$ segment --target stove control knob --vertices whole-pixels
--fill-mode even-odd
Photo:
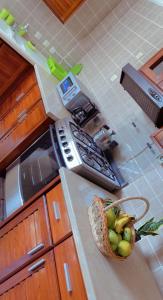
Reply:
[[[67,159],[68,161],[72,161],[73,160],[73,156],[71,155],[67,157]]]
[[[59,129],[59,134],[61,134],[59,135],[64,134],[64,130],[63,129]]]
[[[67,142],[63,142],[62,145],[64,148],[68,146],[68,143]]]
[[[66,140],[66,136],[62,135],[64,136],[59,137],[61,138],[61,142],[62,141]]]
[[[63,151],[67,154],[68,154],[72,151],[68,148]]]

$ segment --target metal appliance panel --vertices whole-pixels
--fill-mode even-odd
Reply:
[[[17,159],[14,163],[7,168],[5,183],[5,190],[6,208],[6,215],[7,217],[11,214],[17,209],[21,206],[23,205],[23,200],[21,191],[20,178],[20,159]]]

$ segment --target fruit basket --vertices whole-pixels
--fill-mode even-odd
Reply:
[[[134,224],[141,220],[145,215],[149,209],[149,202],[146,198],[142,197],[128,197],[118,200],[114,202],[108,200],[104,200],[96,196],[95,196],[92,204],[88,210],[89,219],[91,226],[93,237],[96,244],[98,248],[105,256],[109,256],[119,260],[123,260],[127,258],[131,253],[133,249],[135,243],[136,237],[136,232],[134,228]],[[141,216],[137,218],[129,215],[122,210],[119,205],[127,201],[133,201],[138,200],[145,202],[145,209]],[[126,251],[128,253],[123,253]]]

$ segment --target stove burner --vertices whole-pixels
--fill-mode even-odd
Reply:
[[[78,150],[82,160],[89,166],[93,168],[98,171],[104,175],[108,177],[112,180],[115,181],[116,178],[115,177],[111,168],[110,164],[105,160],[99,157],[95,154],[83,146],[81,144],[77,143]]]
[[[76,138],[80,141],[87,145],[87,146],[91,148],[95,151],[101,155],[102,153],[101,149],[97,146],[92,137],[78,127],[72,123],[70,121],[70,127],[75,138]]]

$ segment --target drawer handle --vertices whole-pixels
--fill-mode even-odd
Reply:
[[[67,290],[69,293],[72,292],[72,288],[70,276],[69,269],[69,265],[66,263],[64,263],[64,269],[66,284]]]
[[[20,123],[26,118],[28,114],[26,112],[22,112],[18,117],[18,122]]]
[[[34,264],[29,268],[28,267],[28,272],[32,272],[37,269],[37,268],[41,266],[45,263],[45,259],[40,259],[39,261]]]
[[[24,97],[25,93],[23,92],[16,97],[16,102],[20,101],[21,98]]]
[[[26,253],[29,255],[32,255],[36,253],[43,248],[44,248],[44,244],[42,243],[39,244],[35,247]]]
[[[60,210],[59,207],[58,203],[54,201],[53,203],[54,215],[56,220],[60,220],[61,218]]]

